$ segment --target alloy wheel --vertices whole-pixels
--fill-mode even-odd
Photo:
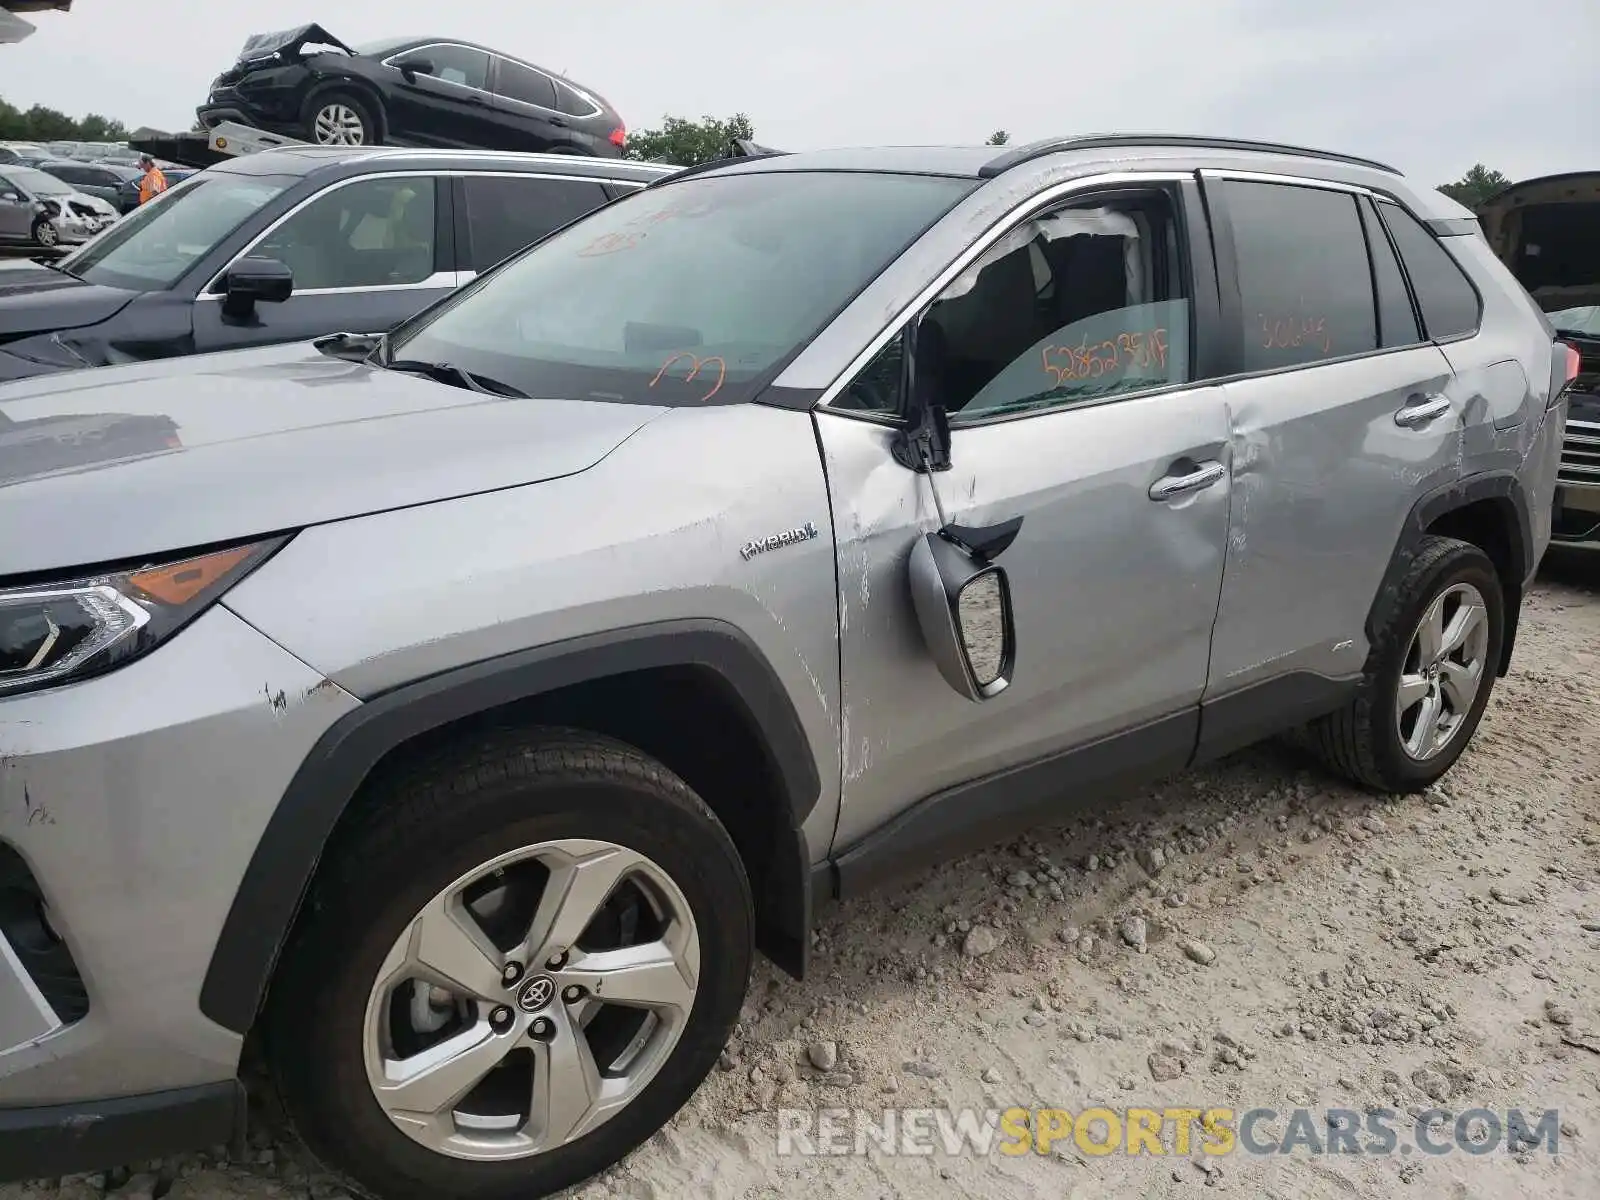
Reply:
[[[611,842],[564,838],[511,851],[458,878],[430,901],[393,943],[370,992],[363,1029],[363,1055],[373,1096],[394,1125],[427,1148],[460,1159],[491,1161],[532,1156],[576,1140],[617,1114],[644,1090],[671,1054],[691,1016],[698,989],[700,941],[690,908],[678,885],[648,857]]]
[[[36,229],[36,240],[42,247],[53,248],[58,244],[59,236],[55,226],[47,221],[39,223]]]
[[[1401,671],[1396,695],[1395,719],[1401,745],[1410,758],[1420,762],[1434,758],[1448,746],[1468,720],[1485,678],[1489,643],[1489,613],[1482,594],[1472,584],[1458,583],[1444,590],[1428,605],[1411,639]]]
[[[317,113],[313,126],[313,132],[317,143],[327,145],[362,145],[365,140],[365,127],[361,115],[344,104],[334,103],[325,106]]]

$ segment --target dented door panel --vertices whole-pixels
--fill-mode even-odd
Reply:
[[[1149,492],[1183,456],[1226,463],[1228,432],[1221,388],[1210,387],[957,429],[952,434],[951,469],[933,477],[949,521],[976,527],[1024,516],[1021,533],[1000,559],[1010,581],[1018,653],[1014,680],[1000,695],[976,704],[947,685],[922,640],[906,580],[908,556],[916,539],[939,524],[926,481],[892,460],[890,427],[820,411],[816,419],[827,468],[839,562],[839,615],[842,676],[843,800],[835,847],[844,847],[931,793],[1192,708],[1204,689],[1227,532],[1229,486],[1225,471],[1213,485],[1161,502]]]
[[[1224,384],[1232,440],[1233,499],[1228,548],[1207,701],[1271,677],[1303,670],[1338,680],[1360,673],[1368,652],[1365,622],[1411,507],[1424,492],[1460,476],[1463,423],[1488,420],[1452,383],[1450,365],[1436,346],[1424,346]],[[1430,421],[1408,426],[1396,421],[1401,409],[1440,395],[1450,400],[1449,409]]]

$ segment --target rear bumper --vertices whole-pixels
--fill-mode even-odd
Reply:
[[[176,1153],[241,1142],[245,1131],[246,1105],[244,1089],[236,1079],[216,1083],[130,1097],[43,1107],[0,1108],[0,1183],[97,1170]]]

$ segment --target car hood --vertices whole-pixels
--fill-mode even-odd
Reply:
[[[303,46],[310,44],[335,46],[354,56],[355,51],[317,24],[306,24],[292,29],[252,35],[246,41],[236,60],[240,66],[276,56],[288,59],[297,55]]]
[[[651,406],[554,399],[504,399],[322,355],[307,343],[73,372],[0,386],[0,577],[138,558],[547,480],[585,471],[664,410]]]
[[[1600,303],[1600,171],[1541,177],[1512,184],[1478,207],[1477,214],[1490,246],[1546,313]]]
[[[136,297],[136,292],[87,283],[60,271],[40,266],[0,272],[0,346],[10,339],[42,332],[73,329],[93,325],[109,319]]]

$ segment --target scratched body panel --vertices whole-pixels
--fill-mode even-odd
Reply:
[[[17,849],[46,888],[53,920],[83,971],[92,1002],[87,1018],[48,1038],[0,1056],[0,1106],[53,1103],[114,1092],[127,1079],[145,1091],[207,1083],[234,1074],[241,1037],[214,1024],[198,1010],[198,990],[245,868],[289,781],[320,736],[358,702],[229,612],[209,610],[169,644],[88,686],[53,689],[0,701],[0,839]]]
[[[1211,632],[1221,582],[1229,503],[1227,479],[1184,499],[1162,503],[1149,499],[1149,484],[1183,454],[1199,460],[1226,456],[1227,425],[1221,390],[1211,386],[953,430],[952,467],[933,476],[949,520],[971,526],[1023,515],[1023,528],[1007,555],[1020,664],[1013,684],[993,700],[977,706],[944,684],[923,644],[905,581],[906,559],[917,536],[938,527],[926,480],[893,463],[888,429],[823,411],[817,419],[827,461],[840,563],[840,632],[844,678],[844,803],[836,842],[845,848],[912,803],[945,787],[1194,706],[1205,685]]]
[[[440,671],[579,636],[681,618],[721,619],[741,629],[763,653],[793,701],[813,751],[823,791],[805,826],[813,857],[825,855],[838,801],[838,658],[833,539],[801,538],[747,558],[740,553],[747,543],[812,524],[827,531],[827,492],[809,415],[756,406],[669,410],[625,442],[600,465],[567,478],[308,529],[227,597],[226,604],[354,694],[365,697]]]

